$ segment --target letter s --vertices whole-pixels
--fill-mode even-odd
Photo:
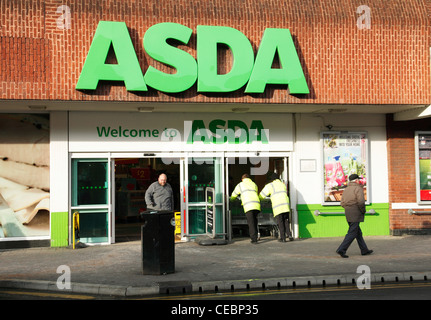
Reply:
[[[150,65],[144,77],[145,82],[150,86],[159,91],[174,93],[184,91],[188,89],[196,82],[197,76],[197,64],[193,56],[182,50],[172,46],[167,43],[167,39],[172,39],[177,40],[184,44],[188,43],[192,33],[192,29],[177,23],[160,23],[150,27],[145,33],[143,41],[144,47],[149,56],[154,59],[175,68],[177,72],[173,74],[165,73],[151,66]]]

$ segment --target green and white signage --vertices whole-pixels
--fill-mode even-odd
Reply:
[[[143,38],[143,48],[151,58],[174,68],[176,72],[172,74],[163,72],[151,66],[143,73],[125,22],[100,21],[97,28],[76,87],[79,90],[95,90],[100,80],[117,81],[123,81],[128,91],[148,91],[148,86],[162,92],[175,93],[186,91],[196,83],[198,92],[230,92],[238,90],[245,86],[245,93],[263,93],[267,85],[286,85],[291,94],[308,94],[309,90],[289,29],[266,28],[264,32],[256,56],[248,39],[244,34],[234,28],[223,26],[197,26],[196,37],[197,37],[196,58],[181,49],[170,44],[167,40],[175,40],[187,46],[193,32],[191,28],[175,23],[161,23],[151,26],[146,32]],[[231,70],[224,74],[218,74],[217,47],[220,45],[228,46],[232,53],[233,61]],[[117,64],[109,64],[105,62],[111,45],[115,54]],[[280,62],[280,68],[271,68],[277,55]]]
[[[211,151],[251,151],[255,152],[274,151],[289,151],[293,150],[292,119],[292,114],[280,114],[276,118],[268,114],[244,114],[220,113],[216,114],[204,113],[184,113],[154,114],[103,112],[72,112],[69,116],[69,151],[74,152],[159,152]]]

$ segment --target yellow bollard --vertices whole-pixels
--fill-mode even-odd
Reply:
[[[73,220],[73,249],[75,249],[75,238],[76,230],[79,230],[79,212],[77,211],[73,213]]]
[[[181,212],[176,212],[174,213],[175,217],[175,231],[174,231],[176,235],[179,234],[181,234]]]

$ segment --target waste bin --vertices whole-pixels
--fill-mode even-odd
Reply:
[[[142,268],[144,274],[166,274],[175,272],[175,241],[174,237],[175,223],[174,212],[170,211],[144,211],[141,215],[143,219],[143,224],[141,228]]]

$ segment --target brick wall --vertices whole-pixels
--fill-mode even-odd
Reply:
[[[431,131],[431,119],[424,119],[412,121],[393,121],[393,115],[387,115],[387,129],[389,185],[389,203],[416,203],[416,183],[415,160],[415,144],[414,139],[415,135],[415,131]],[[420,233],[431,232],[431,215],[408,215],[408,209],[399,209],[395,210],[390,208],[390,228],[392,234],[413,233]]]
[[[374,0],[369,6],[371,10],[371,29],[359,29],[356,24],[361,14],[356,13],[357,8],[365,3],[361,0],[296,1],[292,0],[126,0],[122,1],[106,0],[89,1],[85,0],[9,0],[0,2],[0,48],[1,52],[0,71],[0,99],[24,99],[128,101],[276,103],[345,104],[430,104],[430,64],[429,47],[430,21],[427,14],[430,10],[428,0]],[[162,22],[177,22],[195,30],[199,24],[231,26],[246,34],[256,51],[265,28],[290,28],[311,93],[301,97],[289,95],[286,89],[272,86],[260,95],[246,95],[242,90],[224,95],[196,93],[196,85],[183,93],[174,95],[162,93],[151,89],[146,93],[138,94],[127,92],[123,86],[104,82],[93,92],[80,92],[74,89],[78,78],[99,20],[125,21],[128,26],[143,72],[151,65],[168,70],[148,57],[142,47],[142,39],[145,32],[151,25]],[[58,8],[65,4],[70,13],[70,28],[64,28],[63,11]],[[195,35],[188,45],[181,47],[196,57]]]

